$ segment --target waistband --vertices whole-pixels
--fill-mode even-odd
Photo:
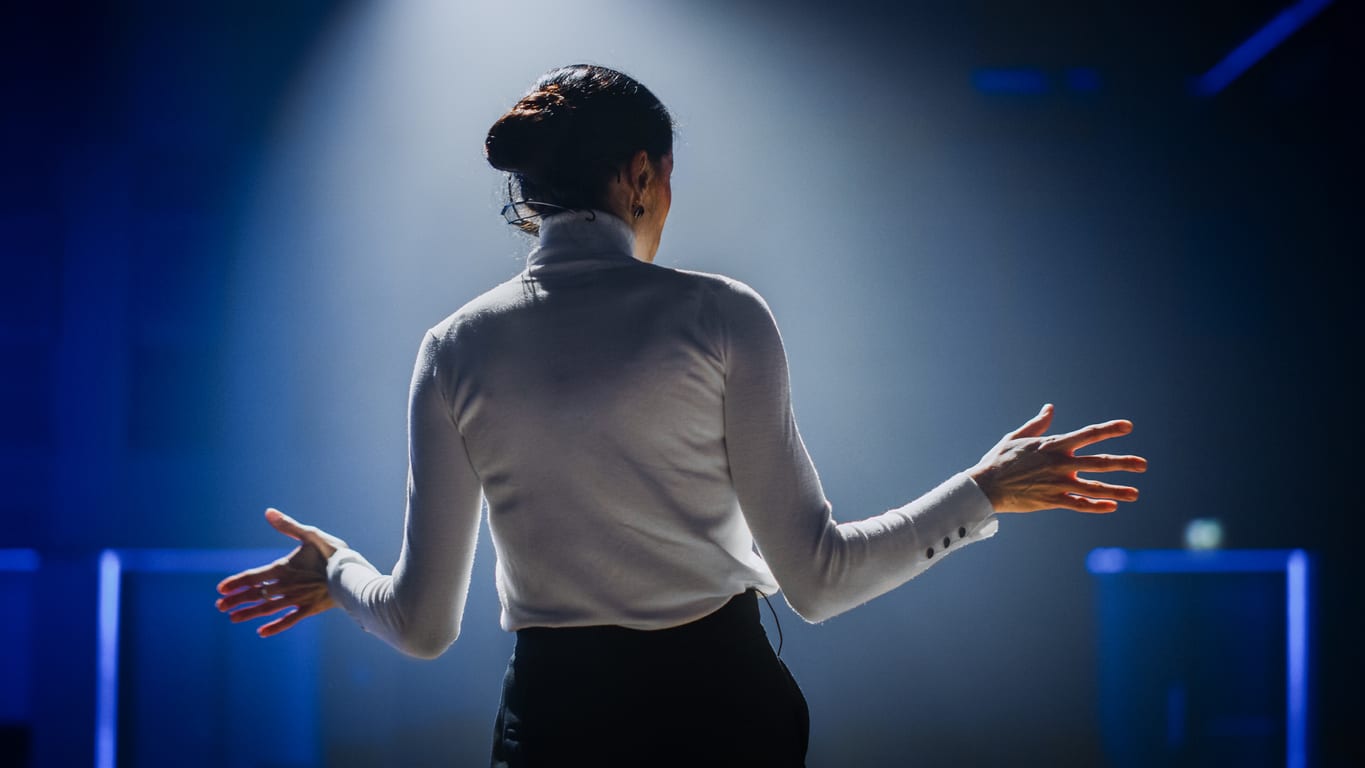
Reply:
[[[766,645],[767,640],[761,624],[757,591],[751,589],[733,597],[719,609],[701,618],[679,626],[655,630],[641,630],[612,625],[573,627],[530,627],[517,630],[515,654],[519,656],[567,653],[571,654],[590,649],[598,652],[611,647],[630,649],[648,647],[657,651],[673,647],[693,647],[710,643],[731,644],[751,639],[760,640]]]

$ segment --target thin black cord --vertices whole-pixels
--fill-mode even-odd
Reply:
[[[539,218],[559,212],[571,212],[579,210],[545,202],[526,199],[516,199],[513,193],[511,175],[508,179],[508,202],[501,210],[501,214],[509,225],[519,226]],[[596,212],[589,209],[587,221],[596,221]],[[544,208],[555,209],[548,214],[544,211],[536,210],[536,206]],[[519,208],[524,207],[530,209],[530,213],[523,214]]]
[[[767,604],[773,617],[774,621],[779,637],[779,644],[775,654],[780,658],[784,640],[779,620],[767,594],[755,588],[755,592],[761,596]]]

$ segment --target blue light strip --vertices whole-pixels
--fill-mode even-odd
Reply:
[[[95,751],[95,768],[114,768],[116,759],[117,715],[117,676],[120,594],[122,564],[118,553],[113,550],[105,550],[100,554],[98,584],[98,618]]]
[[[30,549],[0,549],[0,572],[33,572],[38,570],[40,563],[40,558],[37,551]]]
[[[1219,93],[1285,40],[1319,14],[1333,0],[1300,0],[1280,13],[1205,73],[1192,81],[1191,90],[1198,96],[1210,97]]]
[[[225,575],[251,566],[269,563],[288,554],[289,550],[273,549],[232,549],[210,550],[178,549],[137,549],[119,551],[124,570],[146,573],[214,573],[221,572]]]
[[[1286,580],[1287,669],[1286,682],[1286,765],[1290,768],[1306,768],[1307,762],[1309,555],[1303,550],[1128,550],[1117,548],[1098,548],[1087,554],[1087,568],[1092,574],[1103,576],[1124,573],[1229,573],[1284,572]]]
[[[1288,623],[1287,656],[1288,679],[1287,702],[1288,724],[1286,765],[1290,768],[1305,768],[1307,761],[1307,717],[1308,581],[1308,556],[1301,550],[1295,550],[1290,554],[1286,567],[1286,594]]]

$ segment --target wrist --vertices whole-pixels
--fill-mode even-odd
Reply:
[[[980,463],[965,472],[973,480],[990,503],[994,511],[1001,512],[1001,506],[995,483],[996,470],[994,466],[984,463]]]
[[[312,536],[308,537],[307,543],[317,550],[324,560],[330,560],[337,551],[349,548],[345,541],[323,531],[319,530]]]

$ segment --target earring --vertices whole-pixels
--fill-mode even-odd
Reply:
[[[639,219],[643,216],[645,212],[645,208],[641,205],[637,204],[634,208],[632,212],[635,219]]]

